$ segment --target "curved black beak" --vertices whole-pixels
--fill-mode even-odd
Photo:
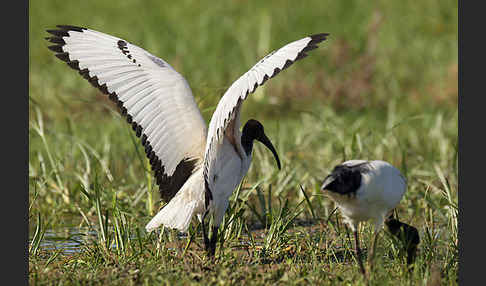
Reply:
[[[333,183],[335,179],[335,177],[331,175],[328,175],[324,180],[321,186],[321,191],[325,191],[329,186],[329,185]]]
[[[256,139],[265,145],[273,154],[277,162],[278,169],[281,170],[281,166],[279,158],[277,153],[274,147],[271,142],[265,134],[263,132],[263,135]]]

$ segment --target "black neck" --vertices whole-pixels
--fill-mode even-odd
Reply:
[[[241,143],[248,157],[251,154],[253,146],[253,142],[254,138],[248,131],[247,133],[244,129],[241,138]]]

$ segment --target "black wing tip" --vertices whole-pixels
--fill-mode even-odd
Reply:
[[[69,55],[67,52],[61,52],[63,53],[59,53],[54,56],[58,57],[61,60],[65,62],[70,62]]]
[[[64,31],[69,31],[84,32],[82,31],[87,30],[87,28],[77,26],[69,25],[56,25],[56,27],[57,27]]]
[[[58,53],[62,53],[64,52],[62,48],[62,45],[51,45],[53,46],[48,46],[48,50],[49,48],[50,50]]]
[[[51,50],[58,53],[63,54],[64,52],[62,48],[66,43],[63,38],[64,37],[69,37],[69,35],[68,31],[69,31],[83,32],[83,30],[88,30],[86,29],[87,28],[70,25],[57,25],[55,26],[59,29],[48,29],[45,31],[54,36],[55,37],[45,37],[45,40],[58,45],[54,45],[47,47]],[[67,62],[68,62],[69,59],[65,56],[67,55],[60,55],[62,56],[55,55],[57,56],[61,59]]]
[[[82,32],[85,30],[87,30],[87,28],[69,25],[57,25],[55,26],[59,29],[48,29],[45,31],[57,37],[61,37],[60,38],[64,37],[68,37],[69,35],[68,31],[71,31]],[[54,39],[52,38],[45,38],[48,40]]]
[[[303,48],[294,61],[300,60],[306,57],[308,52],[317,48],[318,48],[317,44],[327,39],[327,37],[331,34],[327,33],[318,33],[320,34],[315,34],[308,36],[312,39],[308,43],[305,48]],[[287,67],[291,64],[284,66],[285,69]]]
[[[317,43],[321,42],[327,39],[327,37],[331,34],[327,33],[317,33],[319,34],[315,34],[308,36],[310,37],[312,42]]]
[[[45,31],[57,37],[61,37],[60,38],[69,36],[70,35],[66,32],[68,31],[62,30],[52,30],[50,29]]]
[[[64,45],[66,44],[64,40],[60,37],[45,37],[45,41],[46,40],[52,43],[57,44]]]
[[[328,33],[318,33],[320,34],[316,34],[309,36],[311,39],[306,48],[308,48],[308,50],[311,50],[317,48],[317,44],[326,40],[330,34]]]

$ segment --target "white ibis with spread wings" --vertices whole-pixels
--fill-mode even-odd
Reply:
[[[217,232],[229,202],[229,197],[248,171],[251,161],[253,142],[257,139],[271,150],[280,169],[280,163],[276,150],[265,134],[262,124],[255,120],[248,120],[240,133],[240,112],[243,101],[259,86],[298,60],[304,58],[310,50],[317,48],[317,44],[325,40],[328,34],[316,34],[290,43],[266,56],[233,83],[220,100],[207,128],[186,80],[166,62],[139,47],[119,38],[86,28],[62,25],[53,30],[46,31],[54,36],[45,38],[54,45],[48,46],[57,56],[78,72],[94,86],[98,88],[117,104],[120,110],[141,140],[155,176],[163,200],[168,202],[146,226],[146,231],[152,231],[162,225],[186,232],[193,216],[197,214],[203,225],[204,242],[209,255],[214,255]],[[203,218],[208,214],[213,215],[214,220],[212,240],[207,237]]]

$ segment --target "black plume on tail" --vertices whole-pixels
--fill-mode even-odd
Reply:
[[[402,243],[407,253],[407,265],[414,263],[416,257],[417,247],[420,242],[419,234],[417,228],[407,224],[399,221],[398,218],[394,218],[392,213],[385,222],[386,225],[391,234],[398,238]]]

